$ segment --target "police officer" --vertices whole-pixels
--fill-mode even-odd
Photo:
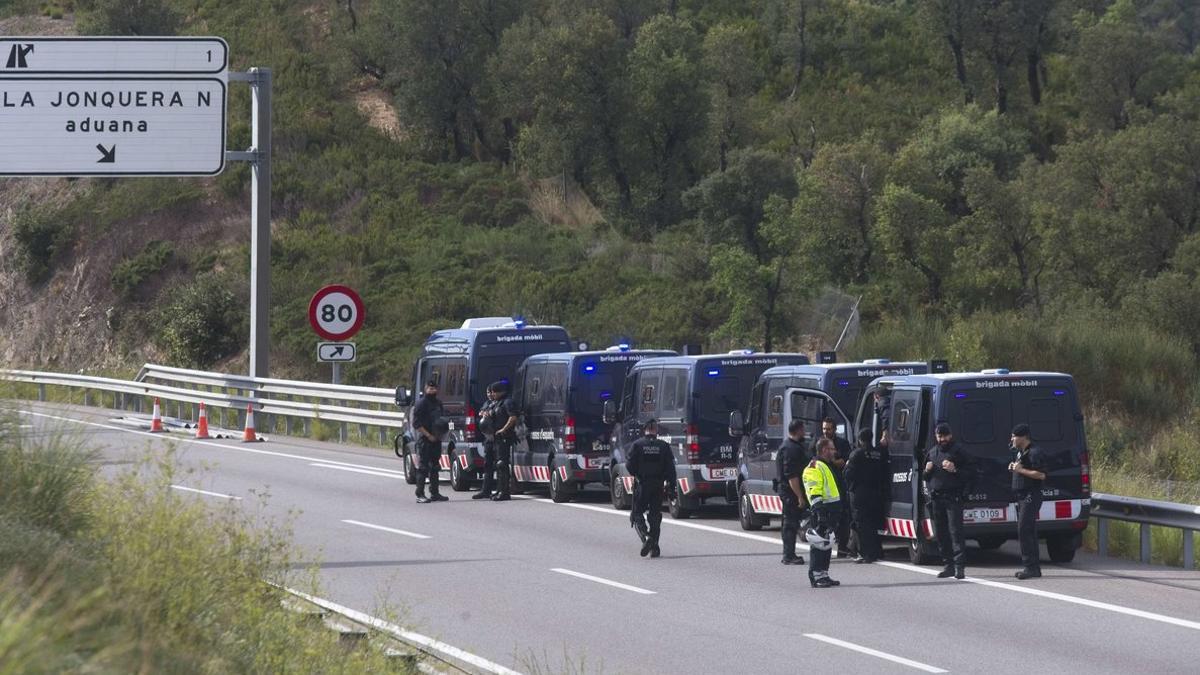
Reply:
[[[933,520],[944,568],[937,576],[942,579],[953,576],[957,579],[965,578],[965,542],[963,532],[963,498],[970,486],[971,464],[964,450],[954,439],[952,429],[948,423],[942,422],[935,427],[936,444],[927,451],[923,474],[929,494]]]
[[[836,446],[831,439],[822,438],[817,441],[815,458],[811,460],[803,472],[802,479],[812,513],[806,539],[810,545],[810,560],[809,575],[810,585],[815,588],[824,588],[841,585],[838,581],[831,579],[828,573],[831,557],[834,532],[841,513],[841,497],[834,474],[833,463],[836,457]]]
[[[872,563],[884,557],[878,531],[883,528],[885,504],[890,496],[890,460],[886,446],[872,444],[873,435],[871,429],[861,429],[858,435],[858,444],[848,460],[844,471],[845,481],[850,493],[850,501],[853,513],[854,528],[858,543],[859,556],[855,563]]]
[[[781,532],[783,547],[783,557],[781,562],[786,565],[804,565],[804,559],[796,554],[796,541],[804,513],[807,509],[808,504],[801,478],[802,472],[807,462],[808,454],[804,444],[804,428],[803,421],[797,418],[790,421],[788,428],[788,436],[776,453],[777,491],[782,503],[782,517]]]
[[[1044,455],[1039,447],[1032,443],[1030,429],[1027,424],[1021,423],[1012,428],[1011,443],[1016,459],[1008,466],[1012,476],[1012,488],[1017,498],[1018,524],[1018,534],[1023,568],[1015,573],[1015,577],[1020,580],[1041,577],[1040,560],[1037,533],[1037,516],[1040,510],[1042,499],[1041,488],[1046,476]]]
[[[633,505],[630,516],[631,524],[643,542],[640,555],[656,558],[660,556],[659,539],[662,516],[661,506],[665,491],[670,496],[675,490],[675,466],[673,453],[667,443],[657,438],[658,424],[652,417],[643,424],[643,436],[632,444],[626,465],[630,474],[636,478]]]
[[[852,450],[848,440],[836,435],[836,422],[832,417],[827,417],[822,420],[821,427],[821,435],[814,441],[812,457],[816,456],[816,442],[823,438],[831,440],[835,444],[836,454],[834,460],[831,465],[840,493],[847,495],[848,491],[843,475],[843,470]],[[839,559],[848,557],[854,552],[850,539],[850,531],[851,513],[847,510],[843,509],[835,526],[838,550],[837,555]]]
[[[482,407],[478,416],[478,429],[484,436],[484,450],[485,464],[483,472],[483,480],[481,490],[472,496],[473,500],[490,499],[493,495],[493,490],[495,486],[496,458],[496,446],[495,433],[498,429],[496,418],[499,395],[496,389],[496,383],[487,385],[486,394],[487,400]]]
[[[443,418],[444,414],[443,407],[437,397],[438,385],[436,381],[431,380],[426,383],[423,394],[412,410],[413,428],[417,433],[416,446],[418,455],[416,489],[416,503],[429,503],[433,501],[448,501],[448,497],[442,496],[439,490],[440,459],[442,452],[442,438],[445,434],[448,426]],[[429,498],[425,494],[425,484],[428,479],[429,485]]]
[[[494,444],[496,456],[496,478],[498,491],[490,498],[494,501],[505,501],[510,500],[512,450],[517,441],[515,428],[519,421],[520,414],[515,403],[509,395],[509,387],[507,381],[501,380],[490,385],[495,393],[494,423],[497,428],[494,437]]]

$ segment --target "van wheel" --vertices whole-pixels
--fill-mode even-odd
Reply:
[[[611,476],[610,489],[611,502],[614,508],[618,510],[630,510],[632,507],[632,499],[625,489],[623,478],[614,472]]]
[[[451,467],[451,486],[454,491],[461,492],[469,491],[471,487],[472,473],[462,469],[457,457],[450,455]]]
[[[761,530],[765,524],[765,518],[758,516],[754,513],[752,502],[744,482],[739,488],[739,519],[742,529],[749,531],[754,531]]]
[[[403,458],[405,480],[407,484],[412,485],[416,484],[417,480],[417,469],[410,453],[404,451]]]
[[[681,520],[690,518],[693,514],[693,510],[683,506],[681,499],[677,494],[668,500],[668,511],[673,519]]]
[[[562,480],[560,472],[552,467],[552,469],[549,492],[553,502],[558,503],[569,502],[574,491],[569,484]]]
[[[1046,538],[1047,550],[1051,561],[1055,563],[1069,563],[1073,561],[1076,551],[1080,544],[1080,539],[1078,535],[1072,534],[1051,536]]]
[[[917,565],[929,565],[935,561],[936,556],[931,546],[919,540],[910,540],[908,546],[909,559],[912,564]]]
[[[994,550],[999,548],[1004,544],[1007,539],[1004,537],[983,537],[976,540],[981,550]]]

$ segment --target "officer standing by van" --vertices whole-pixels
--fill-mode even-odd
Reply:
[[[878,530],[883,528],[884,510],[890,491],[890,461],[886,447],[872,444],[873,435],[871,429],[861,429],[858,435],[858,444],[848,460],[844,471],[845,481],[850,492],[855,534],[857,538],[859,555],[855,563],[871,563],[883,558],[883,553]]]
[[[954,439],[949,423],[941,422],[935,428],[936,443],[927,451],[923,474],[929,495],[935,530],[944,568],[937,576],[942,579],[953,576],[957,579],[965,578],[965,542],[963,530],[963,499],[969,488],[968,479],[971,467],[969,459],[962,447]]]
[[[788,427],[788,437],[779,448],[776,455],[777,481],[777,492],[781,499],[782,507],[781,533],[783,548],[783,557],[781,562],[786,565],[804,565],[804,559],[795,552],[801,521],[808,504],[802,481],[802,473],[808,461],[807,451],[804,445],[804,428],[803,421],[797,418],[791,420]]]
[[[806,532],[806,539],[810,545],[810,562],[809,575],[810,585],[815,588],[825,588],[841,585],[838,581],[831,579],[828,573],[831,558],[835,527],[841,515],[841,496],[834,474],[832,465],[836,457],[836,447],[833,441],[827,438],[817,440],[816,451],[817,455],[803,471],[802,479],[813,514]]]
[[[487,400],[479,412],[477,425],[484,438],[483,448],[485,461],[481,490],[471,497],[475,500],[488,499],[492,497],[495,486],[496,460],[496,446],[495,433],[497,429],[497,422],[496,417],[499,396],[494,383],[488,385],[486,389]]]
[[[1042,484],[1046,477],[1044,456],[1040,448],[1032,443],[1030,427],[1022,422],[1012,429],[1011,444],[1016,456],[1008,467],[1012,475],[1012,488],[1017,498],[1018,534],[1023,568],[1014,574],[1020,580],[1041,577],[1040,560],[1037,532],[1037,518],[1042,502]]]
[[[515,403],[509,395],[509,384],[502,380],[489,385],[495,393],[494,424],[499,427],[494,435],[494,444],[496,456],[496,476],[498,492],[490,498],[494,501],[505,501],[510,500],[512,450],[517,441],[515,428],[519,421],[520,414]]]
[[[669,445],[657,437],[658,421],[652,418],[643,424],[643,436],[632,444],[626,465],[630,474],[636,478],[633,505],[630,516],[631,524],[643,542],[640,555],[656,558],[660,556],[659,539],[662,519],[661,506],[665,490],[668,495],[674,492],[676,472],[673,453]]]
[[[413,409],[413,428],[417,433],[416,446],[418,455],[416,489],[416,503],[428,503],[438,501],[448,501],[448,497],[442,496],[439,491],[440,467],[440,460],[442,452],[442,437],[445,433],[445,426],[443,406],[437,397],[438,385],[436,381],[432,380],[427,382],[422,396]],[[429,485],[429,497],[425,496],[425,484],[428,479]]]
[[[821,427],[821,435],[813,444],[813,456],[817,456],[816,443],[822,438],[831,440],[835,445],[835,457],[831,465],[840,493],[848,494],[847,488],[843,474],[844,467],[852,451],[850,444],[847,440],[837,435],[836,430],[836,422],[832,417],[827,417],[822,420]],[[851,515],[849,511],[843,510],[835,527],[838,550],[837,555],[839,559],[848,557],[853,553],[850,541],[850,529]]]

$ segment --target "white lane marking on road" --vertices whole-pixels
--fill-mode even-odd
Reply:
[[[214,492],[172,484],[170,487],[177,490],[195,493],[210,496],[234,500],[242,500],[242,497],[238,496]]]
[[[387,527],[363,522],[354,520],[342,520],[341,522],[368,528],[402,535],[418,539],[430,539],[431,536],[421,534]]]
[[[375,628],[439,653],[448,657],[471,665],[496,675],[522,675],[520,673],[461,649],[426,636],[406,629],[365,613],[289,588],[284,588],[289,592],[325,608],[343,615],[355,621]]]
[[[656,594],[656,592],[630,585],[574,571],[561,568],[551,568],[550,571],[586,580],[645,595],[651,595]]]
[[[1200,630],[1200,622],[1192,621],[1123,606],[1040,589],[1030,586],[1024,586],[971,577],[967,577],[964,582],[1065,602],[1195,630]],[[754,540],[782,546],[780,539],[682,521],[662,520],[663,525],[691,528],[739,538]],[[534,497],[525,497],[530,500],[558,506],[564,506],[604,513],[627,516],[625,512],[593,505],[572,503],[555,503],[551,499]],[[939,570],[931,570],[909,564],[890,561],[879,561],[872,564],[933,576],[937,574]],[[798,544],[797,549],[809,550],[809,546]]]
[[[314,462],[347,466],[403,475],[403,472],[389,469],[334,460],[259,449],[237,445],[232,445],[205,440],[182,437],[164,437],[158,434],[94,422],[23,410],[23,414],[126,433],[140,435],[160,441],[167,440],[178,443],[186,443],[228,450]]]
[[[820,634],[810,633],[804,633],[805,637],[848,649],[931,673],[947,673],[947,670],[895,655]]]
[[[397,474],[374,470],[370,469],[366,469],[348,466],[342,466],[320,462],[310,462],[310,466],[329,469],[334,469],[344,471],[371,475],[393,479],[400,479],[404,478],[403,474]]]

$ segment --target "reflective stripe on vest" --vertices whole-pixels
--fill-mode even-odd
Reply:
[[[840,501],[840,494],[830,467],[822,461],[818,460],[815,467],[811,466],[804,470],[802,478],[811,505],[815,506],[822,503],[835,502]]]

